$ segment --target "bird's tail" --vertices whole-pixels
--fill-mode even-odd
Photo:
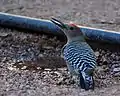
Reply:
[[[89,75],[84,72],[81,72],[80,75],[80,84],[81,88],[87,90],[91,89],[94,90],[94,83],[93,74],[89,74]]]

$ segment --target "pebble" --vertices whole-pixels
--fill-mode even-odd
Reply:
[[[33,86],[35,83],[36,85],[34,86],[41,86],[39,85],[43,83],[43,84],[47,83],[57,85],[55,84],[62,86],[62,85],[71,86],[75,83],[69,76],[67,67],[63,66],[61,61],[58,63],[62,65],[62,66],[59,65],[60,68],[51,69],[55,66],[52,65],[54,61],[57,67],[58,62],[55,58],[62,60],[61,59],[60,55],[61,49],[64,43],[59,41],[57,44],[55,43],[52,45],[51,45],[47,43],[46,44],[45,46],[43,41],[41,44],[40,41],[44,39],[46,43],[47,42],[50,40],[53,42],[57,39],[50,39],[46,36],[43,36],[43,39],[39,38],[39,36],[35,37],[36,40],[33,40],[34,35],[27,34],[25,35],[29,35],[24,38],[21,38],[22,36],[15,34],[17,35],[12,34],[13,39],[11,41],[6,39],[6,41],[0,42],[0,44],[2,44],[4,43],[8,45],[0,47],[1,52],[0,50],[2,61],[2,62],[6,62],[5,65],[4,64],[0,64],[2,65],[7,66],[7,68],[8,70],[13,72],[14,71],[15,76],[9,76],[10,78],[15,77],[12,79],[15,79],[18,84],[16,84],[16,86],[20,86],[21,84],[25,85],[21,88],[25,88],[23,87],[26,86],[26,81],[30,83],[29,84],[28,87]],[[98,70],[96,70],[95,82],[98,82],[98,87],[108,86],[110,84],[115,84],[110,82],[115,82],[111,77],[112,74],[108,74],[109,72],[114,73],[118,73],[114,75],[120,75],[118,74],[120,70],[118,65],[120,64],[119,59],[115,59],[119,57],[119,54],[109,51],[109,52],[99,48],[98,48],[94,50],[97,58],[97,62],[99,63]],[[46,68],[45,67],[42,71],[40,70],[43,66],[38,66],[40,64],[42,64],[42,62],[37,62],[37,63],[37,67],[36,64],[29,63],[32,61],[33,62],[40,58],[43,58],[43,60],[47,61],[47,59],[50,59]],[[23,67],[20,67],[19,71],[17,71],[18,69],[16,65],[16,68],[12,66],[13,65],[17,63],[19,63],[18,65]],[[31,72],[28,67],[32,67],[36,66],[36,71],[34,68]],[[24,60],[28,60],[30,61],[26,64],[24,64],[22,63],[26,61]],[[25,56],[26,59],[21,60],[20,56],[23,57]],[[41,48],[43,51],[42,53],[40,50]],[[52,56],[54,59],[53,61],[51,58]],[[29,64],[32,64],[32,66],[29,66]],[[109,82],[105,82],[106,79]],[[9,66],[11,66],[13,67],[8,67],[9,64]],[[54,45],[55,47],[55,48],[53,47]],[[114,60],[111,59],[115,58],[114,59]],[[28,79],[31,78],[31,80]],[[109,78],[110,80],[110,81],[108,80]],[[7,38],[10,36],[6,37]],[[19,47],[14,47],[17,46]],[[113,55],[108,55],[111,54]],[[10,60],[7,59],[9,58]],[[51,68],[48,67],[50,66]],[[40,84],[38,83],[41,82]],[[32,87],[35,88],[37,87]],[[18,74],[18,78],[17,76]],[[32,85],[31,83],[32,81]]]
[[[98,57],[100,54],[98,51],[94,53],[96,54],[95,55]]]
[[[24,70],[28,67],[26,66],[24,66],[20,69]]]

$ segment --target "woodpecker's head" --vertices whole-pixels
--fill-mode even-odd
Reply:
[[[77,25],[73,23],[65,24],[58,20],[54,18],[52,18],[51,21],[61,29],[67,37],[68,39],[71,38],[69,39],[79,36],[83,36],[83,34],[80,29]]]

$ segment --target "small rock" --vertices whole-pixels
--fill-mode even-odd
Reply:
[[[44,46],[42,47],[49,50],[50,49],[54,49],[54,47],[52,46]]]
[[[44,57],[44,55],[43,54],[39,54],[39,57]]]
[[[110,55],[114,58],[115,58],[115,54]]]
[[[8,69],[12,71],[13,70],[17,70],[17,68],[13,67],[8,67]]]
[[[98,52],[99,51],[95,52],[95,56],[97,56],[97,57],[101,54]]]
[[[46,71],[51,71],[51,69],[47,68],[43,69]]]
[[[117,73],[115,72],[120,72],[120,67],[116,68],[115,69],[114,67],[113,72]]]
[[[42,68],[38,67],[37,67],[38,70]]]
[[[47,36],[46,35],[42,35],[42,39],[47,39]]]
[[[81,14],[82,13],[78,12],[74,15],[76,16],[80,16]]]
[[[1,33],[0,31],[0,37],[5,37],[9,35],[8,33]]]
[[[28,67],[26,66],[24,66],[20,69],[24,70]]]

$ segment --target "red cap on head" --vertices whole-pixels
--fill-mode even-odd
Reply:
[[[69,25],[74,27],[78,27],[77,26],[75,23],[71,22],[70,21]]]

